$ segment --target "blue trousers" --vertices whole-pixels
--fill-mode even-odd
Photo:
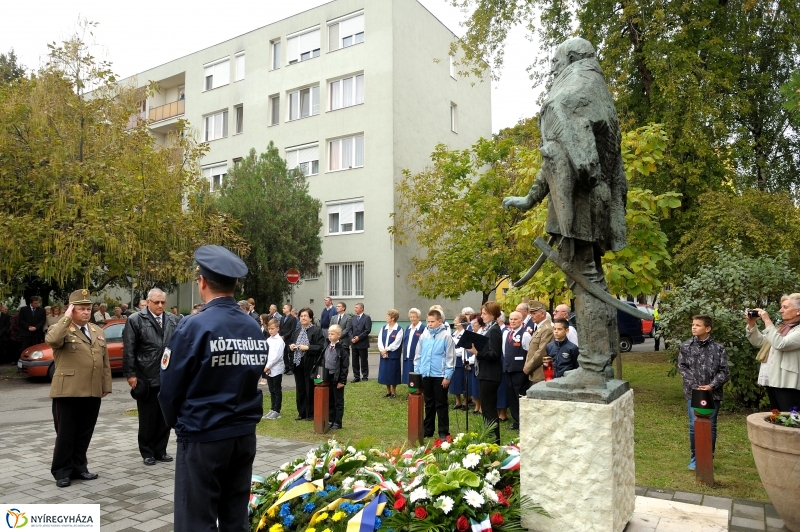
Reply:
[[[691,406],[691,400],[687,400],[687,404],[689,421],[689,437],[690,441],[691,457],[695,458],[695,444],[694,429],[695,413]],[[721,404],[720,400],[714,400],[715,408],[710,417],[712,425],[712,455],[715,451],[715,449],[717,434],[717,419]]]

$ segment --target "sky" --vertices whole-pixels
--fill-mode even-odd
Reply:
[[[11,3],[10,16],[0,17],[0,54],[13,48],[23,66],[35,69],[47,59],[47,43],[60,42],[76,31],[80,19],[87,19],[100,24],[93,30],[96,56],[112,62],[114,72],[123,77],[129,76],[325,3],[328,0],[264,0],[260,1],[232,0],[213,2],[198,0],[194,2],[141,0],[131,3],[102,0],[25,0]],[[521,118],[533,116],[538,110],[536,99],[539,93],[533,89],[526,69],[533,59],[536,44],[527,40],[524,29],[514,29],[506,43],[504,65],[499,81],[484,80],[492,85],[492,114],[493,132],[515,125]],[[457,35],[463,35],[463,30],[459,24],[465,16],[445,0],[419,0],[427,9]]]

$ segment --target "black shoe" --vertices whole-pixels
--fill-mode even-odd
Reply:
[[[160,457],[156,457],[155,459],[160,462],[172,462],[174,458],[167,454],[165,454]]]
[[[74,479],[81,480],[87,480],[85,481],[93,480],[98,478],[98,475],[87,471],[83,472],[77,473],[74,473],[70,476]]]
[[[284,373],[285,375],[289,375],[289,376],[293,375],[293,371],[289,370],[291,371],[285,371]]]
[[[156,465],[156,459],[153,457],[148,457],[143,459],[143,463],[148,466],[151,466]]]
[[[473,410],[471,413],[474,415],[482,415],[482,412]]]
[[[396,394],[391,394],[391,398],[395,398],[397,397]]]
[[[314,418],[312,417],[308,417],[304,419],[307,421],[314,421]]]
[[[451,408],[454,410],[460,410],[462,409],[462,405],[455,405]]]
[[[357,378],[355,378],[350,382],[352,383],[356,383],[361,382],[361,379]]]
[[[510,430],[512,430],[519,431],[520,429],[519,425],[515,423],[510,426]]]
[[[388,393],[383,396],[385,398],[391,398],[392,396],[392,394],[390,393]]]
[[[62,488],[67,487],[71,485],[71,481],[69,477],[64,477],[66,478],[57,479],[56,483],[57,487]]]
[[[369,379],[368,377],[367,377],[363,377],[361,380],[365,382],[370,380]]]
[[[330,425],[329,430],[339,430],[342,428],[341,425],[335,423]]]
[[[294,418],[295,421],[305,420],[305,416],[303,416],[299,415]]]

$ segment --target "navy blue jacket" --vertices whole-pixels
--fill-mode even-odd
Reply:
[[[323,308],[320,314],[320,329],[328,329],[332,318],[338,314],[337,310],[335,305],[329,309]]]
[[[225,296],[213,299],[204,305],[195,316],[188,316],[181,321],[161,359],[161,386],[158,398],[167,425],[174,427],[179,441],[196,442],[213,441],[252,434],[263,413],[262,396],[258,383],[267,359],[267,343],[258,324],[239,308],[234,298]]]
[[[555,378],[562,377],[566,371],[577,369],[579,365],[578,361],[579,347],[566,339],[562,343],[554,340],[546,345],[546,354],[552,358],[554,368]]]
[[[360,319],[357,315],[352,316],[350,321],[351,333],[351,344],[354,349],[359,349],[366,350],[369,346],[369,335],[371,334],[372,322],[370,316],[363,312]],[[352,343],[352,338],[356,337],[360,338],[357,343]]]

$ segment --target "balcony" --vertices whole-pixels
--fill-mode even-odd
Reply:
[[[149,119],[153,122],[157,122],[185,114],[185,99],[180,99],[180,100],[149,109]]]
[[[146,113],[143,110],[142,112],[134,113],[129,117],[127,126],[126,127],[126,131],[134,128],[146,121],[147,117]]]

